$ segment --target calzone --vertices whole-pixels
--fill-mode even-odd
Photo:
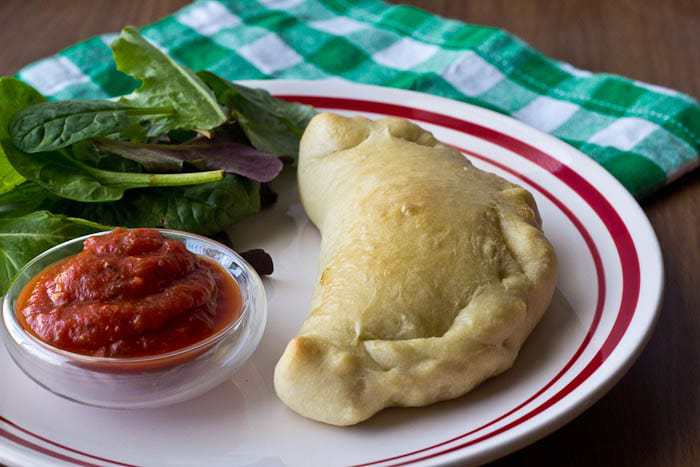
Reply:
[[[277,395],[291,409],[308,418],[335,425],[353,425],[390,406],[421,406],[463,395],[479,383],[511,367],[523,343],[550,304],[556,280],[556,263],[554,250],[543,234],[536,205],[528,190],[476,168],[459,151],[438,142],[430,133],[405,120],[390,118],[375,121],[323,113],[313,118],[301,139],[298,179],[301,199],[308,216],[321,232],[320,271],[309,313],[297,336],[289,342],[275,369],[274,382]]]

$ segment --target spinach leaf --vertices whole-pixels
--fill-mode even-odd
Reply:
[[[288,102],[272,97],[267,91],[260,89],[253,89],[232,83],[208,71],[202,71],[197,74],[213,91],[220,104],[229,108],[235,118],[244,130],[254,147],[260,150],[280,156],[298,157],[299,141],[309,121],[317,113],[312,107]]]
[[[243,218],[256,213],[260,210],[259,184],[239,176],[227,175],[221,181],[186,187],[159,188],[144,190],[134,190],[127,193],[121,201],[109,203],[87,203],[67,202],[58,207],[64,214],[86,218],[104,224],[132,227],[162,227],[188,231],[204,235],[211,235],[219,232]]]
[[[17,112],[31,105],[44,101],[44,97],[40,93],[30,86],[14,78],[8,77],[0,77],[0,141],[9,139],[8,127],[11,120]],[[0,148],[0,193],[8,191],[23,181],[23,177],[13,169],[3,151]]]
[[[166,108],[135,108],[116,102],[105,100],[69,100],[57,102],[49,102],[33,105],[17,113],[8,127],[14,146],[27,153],[45,152],[63,148],[89,138],[109,135],[125,129],[137,123],[136,117],[147,115],[153,116],[173,114],[173,110]]]
[[[59,201],[60,199],[34,182],[26,181],[8,192],[0,194],[0,218],[5,217],[16,217],[24,215],[37,210],[47,209],[52,210],[48,207]]]
[[[3,193],[11,189],[25,180],[12,166],[9,162],[2,148],[0,146],[0,193]]]
[[[41,94],[28,84],[11,77],[0,77],[0,140],[4,140],[9,137],[8,126],[16,113],[30,106],[43,102],[45,99]]]
[[[221,169],[228,173],[241,175],[259,182],[269,182],[279,174],[283,167],[282,162],[276,157],[240,143],[228,140],[223,134],[212,139],[204,138],[191,143],[178,145],[131,143],[106,139],[102,139],[95,142],[96,147],[101,151],[112,153],[137,162],[144,166],[146,170],[153,172],[180,172],[186,162],[202,170]]]
[[[147,108],[154,107],[168,107],[175,110],[175,114],[162,118],[152,127],[151,136],[164,133],[172,129],[188,129],[207,130],[215,128],[225,122],[226,116],[210,89],[189,69],[178,64],[171,58],[139,35],[135,29],[128,27],[123,29],[120,36],[112,45],[114,59],[119,70],[141,81],[142,85],[130,95],[124,96],[119,100],[134,106]]]
[[[52,214],[46,211],[38,211],[24,216],[9,218],[0,218],[0,293],[4,293],[8,288],[19,270],[34,257],[47,249],[70,239],[110,228],[90,221]]]
[[[219,180],[223,177],[222,171],[199,172],[176,174],[153,174],[107,171],[91,167],[68,156],[62,152],[45,152],[33,154],[27,154],[17,149],[11,144],[3,143],[2,146],[11,164],[23,177],[36,183],[58,196],[78,201],[91,202],[102,202],[120,200],[127,189],[146,187],[194,185]]]

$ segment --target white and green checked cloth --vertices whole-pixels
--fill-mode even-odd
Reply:
[[[642,197],[698,165],[700,142],[700,108],[696,100],[676,91],[607,74],[593,74],[547,57],[502,30],[445,19],[409,6],[391,6],[379,0],[201,0],[141,30],[148,39],[194,70],[208,69],[228,79],[280,78],[313,80],[337,76],[354,81],[415,90],[467,102],[500,111],[568,142],[600,163],[638,197]],[[125,94],[135,87],[136,82],[115,70],[108,45],[115,35],[103,35],[78,44],[19,70],[19,77],[54,99],[95,98]]]

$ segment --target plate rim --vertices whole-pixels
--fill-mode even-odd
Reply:
[[[616,195],[614,200],[607,200],[627,228],[627,217],[635,218],[634,234],[630,232],[631,243],[636,247],[637,237],[651,243],[651,258],[647,267],[654,267],[657,273],[651,285],[656,286],[649,299],[655,303],[646,303],[647,318],[636,341],[628,343],[625,353],[618,362],[597,368],[592,375],[607,369],[608,373],[601,382],[579,395],[572,406],[552,416],[541,419],[535,418],[532,427],[506,441],[506,445],[495,445],[476,455],[470,455],[461,448],[445,453],[436,453],[434,457],[425,460],[407,461],[411,463],[419,462],[423,465],[453,465],[466,460],[473,462],[485,462],[512,452],[543,437],[559,428],[583,412],[610,390],[632,365],[643,349],[651,335],[659,316],[664,287],[664,267],[659,243],[651,224],[638,203],[619,181],[593,160],[568,144],[552,136],[505,115],[474,105],[434,95],[408,90],[356,83],[336,78],[317,80],[252,80],[236,81],[242,84],[268,89],[275,95],[291,95],[322,96],[329,94],[339,86],[363,96],[363,100],[375,103],[398,103],[407,97],[447,105],[447,110],[439,113],[446,116],[459,115],[452,118],[474,123],[471,119],[465,119],[464,114],[489,123],[481,121],[477,124],[522,141],[533,135],[537,141],[525,143],[540,150],[577,174],[581,174],[581,169],[594,171],[595,177],[604,181],[604,186],[591,185],[595,190],[611,191]],[[27,454],[24,450],[10,442],[0,439],[0,447],[10,447],[0,450],[0,460],[12,465],[11,451],[15,448],[20,459]],[[576,168],[561,159],[561,155],[566,155]],[[629,327],[620,338],[618,346],[629,332]],[[639,302],[634,307],[634,315],[641,306]],[[100,457],[80,452],[96,460]],[[415,453],[392,458],[397,460]],[[615,208],[622,206],[622,214]],[[109,460],[118,465],[124,463]],[[430,450],[435,447],[430,447],[422,450]],[[7,420],[0,416],[0,421]]]

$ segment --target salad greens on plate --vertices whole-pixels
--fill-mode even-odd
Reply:
[[[277,176],[284,166],[281,158],[293,164],[298,154],[299,139],[315,111],[311,107],[278,100],[265,91],[234,84],[206,70],[196,73],[181,65],[130,28],[125,28],[111,46],[117,69],[139,80],[142,84],[128,95],[102,100],[48,101],[29,85],[11,77],[0,77],[0,294],[5,291],[22,265],[44,250],[72,238],[118,226],[170,228],[219,237],[226,227],[260,210],[274,195],[266,184]]]

